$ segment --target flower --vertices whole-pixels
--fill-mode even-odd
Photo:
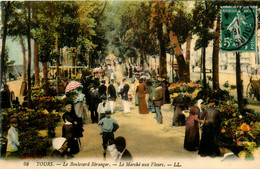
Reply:
[[[223,129],[222,127],[221,132],[224,133],[225,131],[224,127]]]
[[[242,115],[239,115],[239,118],[242,119]]]
[[[245,123],[243,123],[240,128],[241,128],[241,130],[245,132],[249,131],[249,126]]]

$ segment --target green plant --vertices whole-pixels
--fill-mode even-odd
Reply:
[[[40,136],[38,132],[34,130],[27,130],[29,131],[22,132],[21,131],[19,135],[20,141],[20,157],[23,158],[29,158],[27,157],[34,158],[43,157],[47,155],[47,150],[51,145],[51,140],[46,137],[44,137]]]

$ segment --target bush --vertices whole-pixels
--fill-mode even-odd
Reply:
[[[47,155],[47,151],[48,149],[51,145],[51,140],[46,137],[44,137],[40,136],[38,132],[33,130],[29,130],[29,131],[22,132],[19,134],[20,142],[20,157],[23,158],[28,158],[28,157],[32,158],[36,158],[43,157]]]

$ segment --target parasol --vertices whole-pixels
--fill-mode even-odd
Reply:
[[[100,66],[99,68],[95,68],[94,67],[93,72],[100,72],[101,70]]]
[[[83,87],[81,83],[77,81],[72,81],[66,86],[65,93],[66,93],[72,90],[77,88],[78,87]]]

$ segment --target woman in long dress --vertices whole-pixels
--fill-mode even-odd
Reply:
[[[139,114],[147,114],[149,113],[148,108],[146,101],[145,95],[147,91],[146,83],[142,80],[144,79],[140,79],[139,82],[139,86],[138,84],[137,89],[136,91],[138,95],[139,107]]]
[[[220,154],[220,152],[217,139],[219,133],[220,127],[220,115],[218,111],[214,106],[215,105],[215,101],[213,100],[211,100],[209,104],[211,106],[203,112],[202,117],[201,119],[205,119],[204,122],[202,133],[201,141],[200,143],[198,155],[199,154],[202,156],[209,156],[213,157],[221,155]]]
[[[196,105],[195,105],[190,108],[190,112],[189,116],[186,121],[185,139],[184,142],[184,148],[188,150],[189,151],[196,151],[198,149],[199,145],[199,127],[198,123],[202,121],[197,117],[199,117],[200,111],[199,107]]]

